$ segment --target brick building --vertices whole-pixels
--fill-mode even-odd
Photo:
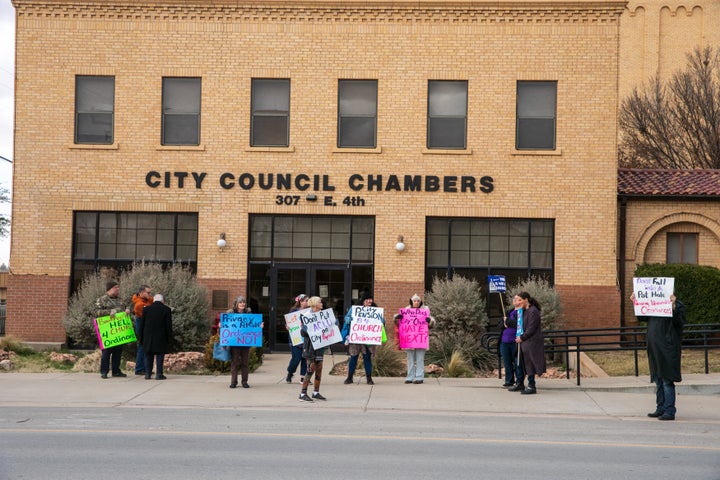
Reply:
[[[271,347],[286,345],[281,319],[297,292],[320,294],[339,313],[365,289],[373,290],[377,304],[393,310],[406,304],[409,295],[429,289],[434,275],[468,275],[486,283],[487,274],[506,274],[509,283],[532,274],[549,278],[561,293],[569,326],[620,325],[620,295],[617,283],[617,126],[622,2],[533,1],[529,2],[407,1],[334,2],[330,1],[90,1],[84,2],[12,0],[17,11],[15,149],[11,275],[6,332],[34,342],[64,342],[61,321],[70,293],[86,273],[101,268],[121,268],[138,259],[189,263],[212,296],[214,312],[224,309],[235,295],[246,294],[266,317]]]

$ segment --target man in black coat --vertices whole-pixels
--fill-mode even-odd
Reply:
[[[676,299],[675,295],[671,295],[672,317],[638,317],[639,320],[644,320],[648,322],[646,337],[649,368],[651,381],[656,384],[656,410],[648,414],[649,417],[656,418],[660,420],[674,420],[676,413],[676,393],[675,382],[681,382],[681,350],[683,329],[686,319],[686,306]],[[630,299],[635,301],[634,293]]]
[[[146,355],[146,368],[145,379],[151,379],[153,362],[156,358],[156,380],[163,380],[167,378],[163,375],[163,365],[165,353],[170,352],[170,344],[173,337],[172,328],[172,316],[171,309],[164,304],[164,297],[160,294],[156,294],[153,299],[153,303],[143,309],[142,318],[142,327],[139,333],[139,341]]]

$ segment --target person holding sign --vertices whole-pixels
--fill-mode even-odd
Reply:
[[[141,327],[139,338],[139,342],[142,346],[146,356],[145,361],[146,366],[145,377],[146,380],[151,378],[152,372],[153,362],[156,361],[156,380],[165,380],[166,378],[163,373],[164,355],[170,351],[170,347],[173,337],[171,308],[164,304],[164,297],[160,293],[153,296],[153,303],[142,310]]]
[[[503,318],[501,325],[502,330],[500,342],[500,354],[503,361],[505,372],[505,382],[502,387],[509,388],[516,386],[515,382],[517,378],[518,385],[524,383],[524,376],[522,364],[518,359],[518,349],[516,341],[518,322],[518,314],[522,311],[520,306],[521,298],[516,294],[512,299],[513,307]]]
[[[244,346],[230,346],[231,362],[231,382],[229,388],[236,389],[238,382],[238,368],[240,369],[241,377],[241,384],[243,388],[249,388],[248,380],[249,374],[249,355],[250,347]],[[251,309],[247,305],[247,300],[243,296],[239,296],[234,300],[233,308],[228,310],[227,313],[251,313]],[[261,328],[263,327],[261,323]]]
[[[395,315],[394,320],[398,331],[400,346],[407,354],[407,372],[405,384],[422,384],[424,380],[424,361],[425,353],[429,345],[429,328],[435,325],[435,320],[431,317],[429,308],[424,305],[419,295],[414,294],[411,298],[408,306]]]
[[[676,411],[676,391],[674,383],[682,381],[681,372],[681,351],[683,328],[686,318],[686,308],[684,304],[676,299],[675,294],[669,294],[672,316],[652,316],[648,317],[638,316],[638,320],[647,321],[647,352],[650,375],[650,379],[656,384],[656,408],[654,412],[648,413],[649,417],[665,421],[671,421],[675,419]],[[638,301],[634,292],[630,297],[634,304]]]
[[[115,314],[123,311],[129,315],[130,311],[120,299],[119,296],[120,289],[118,283],[114,281],[108,281],[106,284],[106,293],[96,300],[95,316],[96,318],[110,315],[113,318]],[[118,346],[109,347],[102,350],[100,368],[101,378],[107,379],[110,369],[113,377],[124,377],[128,376],[121,371],[120,366],[123,349],[123,345],[116,345]]]
[[[521,292],[517,295],[520,299],[519,305],[523,310],[523,333],[516,337],[516,342],[521,350],[524,370],[527,375],[528,387],[521,390],[514,388],[508,390],[512,391],[519,391],[523,394],[536,394],[536,383],[535,376],[545,374],[546,366],[544,343],[541,322],[541,305],[527,292]]]
[[[289,341],[291,353],[291,358],[287,368],[286,383],[292,383],[292,378],[297,370],[298,365],[300,366],[301,382],[302,383],[307,373],[307,360],[302,356],[303,350],[303,342],[296,345],[293,344],[293,339],[289,331]],[[295,304],[289,313],[291,314],[304,309],[308,308],[309,297],[304,294],[300,294],[295,299]]]
[[[348,311],[344,319],[343,334],[343,339],[348,348],[348,352],[350,356],[348,364],[348,375],[344,383],[347,384],[354,384],[353,378],[360,353],[362,352],[367,385],[375,385],[372,376],[372,358],[375,354],[377,345],[382,341],[364,340],[365,334],[356,334],[353,330],[361,330],[363,326],[373,330],[374,336],[377,339],[377,325],[370,325],[370,319],[377,320],[384,326],[385,322],[383,315],[383,309],[376,307],[373,300],[373,295],[367,291],[361,295],[361,305],[351,307]]]
[[[326,397],[319,393],[321,381],[325,347],[315,349],[312,343],[311,336],[308,330],[308,326],[305,322],[301,328],[301,334],[304,340],[303,345],[303,356],[308,362],[308,368],[302,384],[301,392],[299,396],[300,401],[326,400]],[[313,296],[308,300],[307,304],[313,314],[317,314],[323,310],[323,303],[321,297]],[[309,384],[314,373],[315,376],[312,397],[308,396],[307,391]],[[337,321],[332,322],[336,325]]]

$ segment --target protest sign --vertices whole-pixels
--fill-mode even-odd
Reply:
[[[349,343],[359,344],[378,345],[382,345],[382,334],[384,309],[379,307],[372,307],[359,305],[351,307],[351,315],[352,319],[348,336]]]
[[[298,311],[300,320],[306,328],[313,347],[316,350],[342,341],[342,337],[333,310],[329,308],[317,312],[313,312],[309,309]]]
[[[488,275],[489,293],[504,293],[506,290],[506,283],[505,276],[501,275]]]
[[[303,341],[300,331],[302,324],[300,316],[301,314],[306,316],[311,315],[311,311],[309,308],[289,313],[284,315],[286,324],[286,327],[290,337],[290,340],[293,346],[301,345]]]
[[[429,330],[427,320],[430,310],[418,308],[402,308],[399,312],[402,317],[398,322],[398,329],[400,349],[428,349],[429,345]]]
[[[131,317],[125,311],[116,314],[93,319],[93,321],[97,336],[100,349],[104,349],[137,341]]]
[[[633,291],[635,298],[633,303],[635,316],[641,316],[672,317],[672,304],[670,297],[674,291],[674,278],[668,277],[635,277],[633,280]]]
[[[223,313],[220,317],[220,346],[227,346],[262,347],[262,326],[263,318],[261,314],[241,313]]]

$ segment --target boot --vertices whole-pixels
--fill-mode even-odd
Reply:
[[[349,376],[345,379],[344,384],[353,384],[354,382],[352,376]]]
[[[292,383],[292,379],[293,375],[292,373],[288,373],[286,377],[286,383]]]
[[[374,382],[371,376],[369,374],[367,377],[367,384],[370,385],[374,385]]]
[[[519,383],[512,387],[507,390],[513,392],[517,392],[519,391],[521,392],[525,390],[525,386],[524,383]]]

